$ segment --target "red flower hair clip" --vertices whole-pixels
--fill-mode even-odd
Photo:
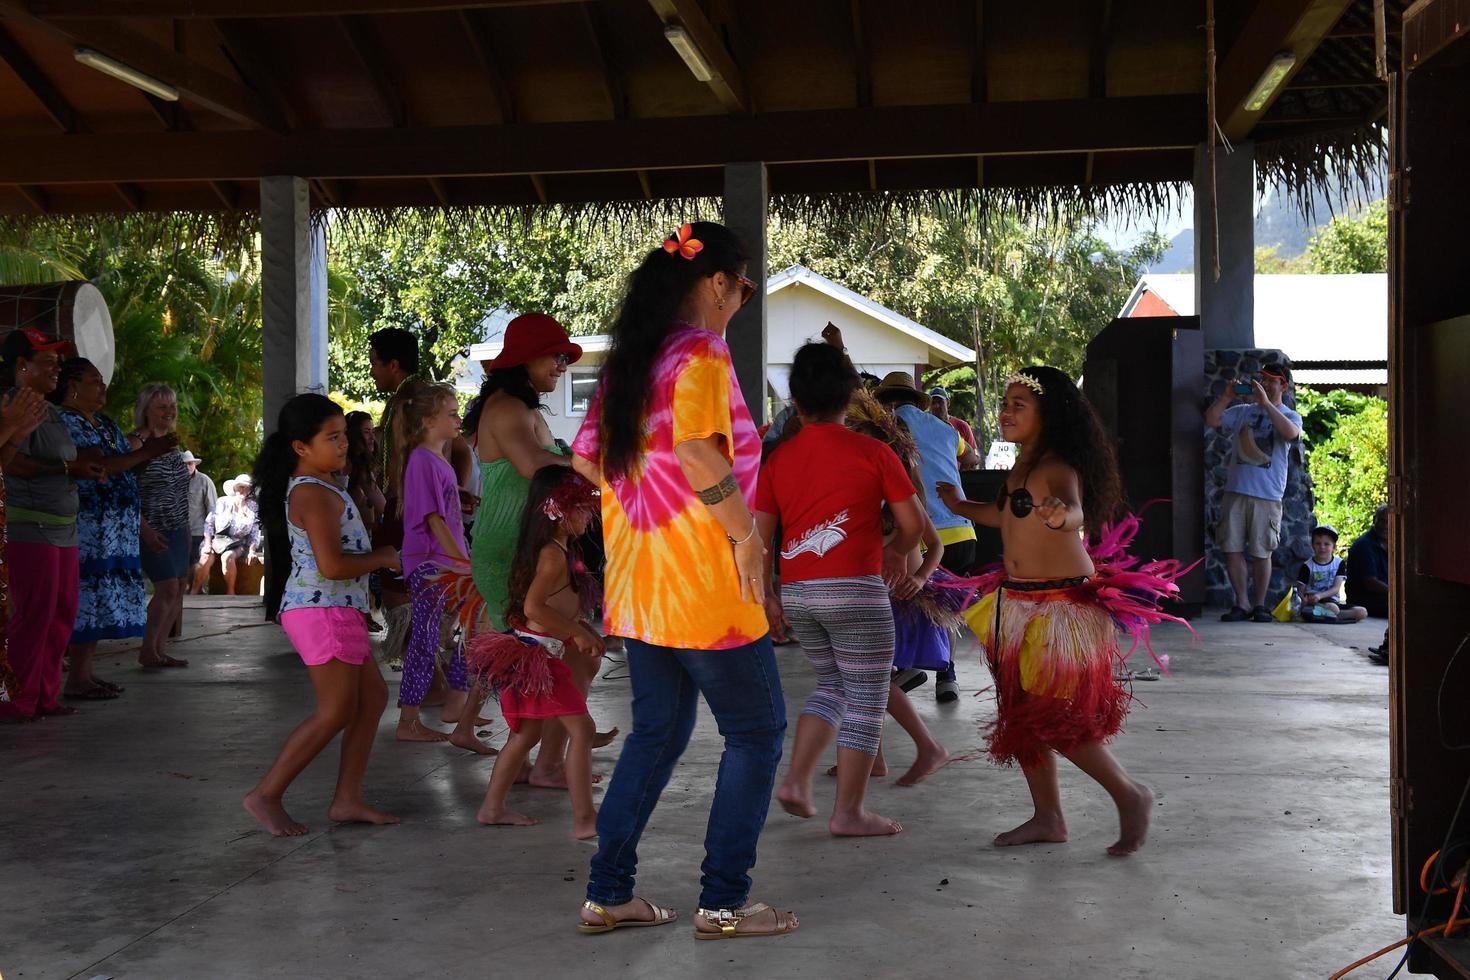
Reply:
[[[554,522],[560,522],[568,515],[580,510],[597,511],[600,494],[599,489],[570,469],[543,502],[540,509],[544,515]]]
[[[701,241],[692,237],[692,226],[689,222],[680,227],[677,237],[670,237],[663,242],[662,246],[665,251],[671,254],[678,254],[687,260],[692,260],[705,247]]]

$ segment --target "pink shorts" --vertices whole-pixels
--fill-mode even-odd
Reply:
[[[361,611],[345,607],[333,607],[292,609],[282,614],[280,620],[283,629],[306,665],[319,666],[335,659],[351,665],[361,665],[371,658],[371,646],[365,618]]]

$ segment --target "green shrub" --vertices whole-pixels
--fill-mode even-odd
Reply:
[[[1298,390],[1298,409],[1303,417],[1303,428],[1309,452],[1309,467],[1315,487],[1317,521],[1334,526],[1340,535],[1340,549],[1344,549],[1372,526],[1374,509],[1386,500],[1388,468],[1388,407],[1381,398],[1340,391],[1318,393],[1304,388]]]

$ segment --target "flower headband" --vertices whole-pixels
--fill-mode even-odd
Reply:
[[[666,239],[662,244],[663,249],[670,254],[677,254],[688,260],[692,260],[705,247],[701,241],[692,237],[692,227],[691,223],[685,223],[680,228],[677,236]]]
[[[1025,386],[1032,390],[1037,396],[1043,396],[1045,392],[1043,385],[1036,379],[1026,374],[1019,372],[1015,372],[1006,379],[1005,386],[1008,387],[1013,384],[1020,384]]]
[[[540,508],[543,514],[555,523],[563,520],[567,515],[583,509],[590,510],[594,508],[600,495],[598,488],[575,472],[570,471],[558,481],[556,486],[543,502]]]

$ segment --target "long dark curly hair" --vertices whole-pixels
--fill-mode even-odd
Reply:
[[[1044,453],[1052,453],[1076,471],[1081,482],[1084,515],[1089,531],[1097,531],[1102,524],[1113,520],[1123,505],[1123,491],[1113,444],[1090,402],[1066,373],[1048,366],[1029,366],[1019,372],[1036,380],[1045,392],[1040,396],[1041,438],[1037,460]]]
[[[610,478],[625,476],[633,467],[642,449],[644,420],[651,394],[649,380],[660,348],[673,327],[679,307],[699,281],[721,272],[731,276],[743,273],[749,256],[746,247],[731,230],[714,222],[694,222],[690,234],[704,246],[691,260],[658,247],[651,250],[628,278],[625,294],[610,331],[611,343],[602,372],[601,425],[602,470]]]
[[[507,623],[519,629],[525,625],[524,602],[534,580],[541,551],[555,539],[560,525],[544,512],[543,507],[548,497],[555,493],[569,472],[565,466],[552,465],[538,469],[531,479],[519,534],[508,580],[508,600],[503,615]],[[567,542],[569,566],[579,557],[577,540],[573,538]],[[574,575],[571,587],[577,592],[579,584]]]
[[[486,401],[496,392],[503,391],[522,402],[530,411],[545,410],[540,395],[531,382],[529,371],[525,364],[493,370],[487,373],[478,394],[468,405],[462,421],[461,430],[466,437],[475,437]]]

